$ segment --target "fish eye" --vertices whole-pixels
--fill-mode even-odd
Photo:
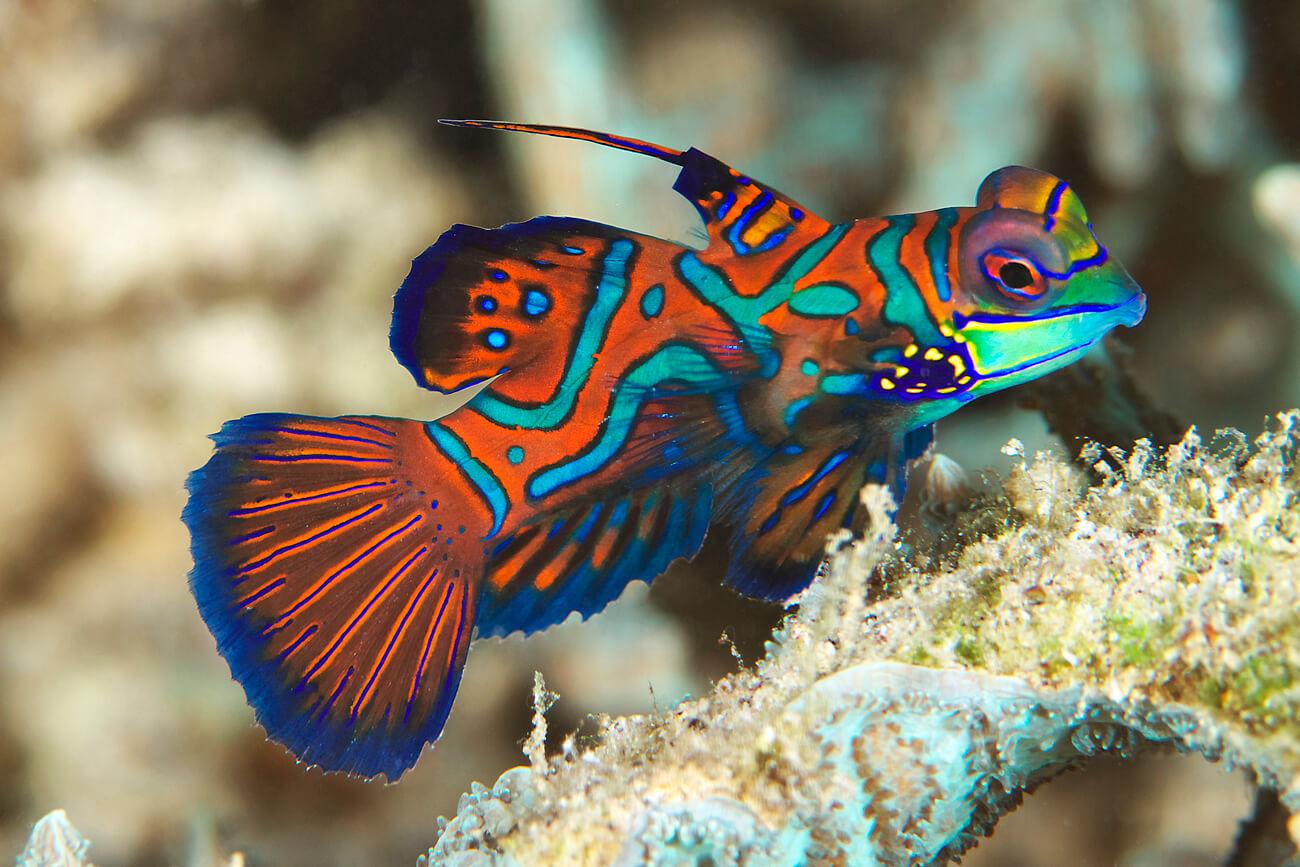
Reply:
[[[987,281],[1005,297],[1013,301],[1023,302],[1036,300],[1044,295],[1048,288],[1047,281],[1041,270],[1033,260],[1021,254],[996,249],[985,253],[981,261],[982,270]]]
[[[1033,284],[1033,274],[1023,262],[1010,261],[1005,263],[1000,267],[998,275],[1002,284],[1011,289],[1023,289]]]

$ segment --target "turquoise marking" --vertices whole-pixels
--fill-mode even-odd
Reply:
[[[933,346],[945,342],[931,318],[917,284],[900,262],[899,255],[902,240],[915,224],[915,217],[909,214],[889,217],[889,227],[874,237],[867,249],[869,262],[879,275],[886,291],[884,310],[885,318],[895,324],[905,326],[912,331],[919,344]]]
[[[647,391],[665,380],[685,380],[689,385],[706,386],[716,383],[718,374],[707,357],[694,348],[678,344],[666,346],[627,374],[615,389],[608,420],[592,448],[564,463],[557,464],[539,472],[528,483],[528,495],[537,498],[544,497],[561,487],[598,471],[608,463],[625,444]]]
[[[597,354],[604,342],[612,318],[622,301],[627,288],[626,275],[628,261],[634,249],[634,243],[625,239],[613,241],[602,263],[602,275],[597,287],[596,299],[583,324],[564,377],[551,401],[533,406],[519,407],[502,401],[488,390],[482,391],[466,404],[498,424],[526,429],[551,429],[559,425],[571,411],[578,394],[586,384]]]
[[[796,422],[798,415],[809,405],[813,402],[814,398],[810,395],[796,400],[790,403],[785,410],[783,418],[787,428],[792,428]]]
[[[640,308],[644,317],[650,319],[657,317],[662,311],[664,303],[664,284],[656,284],[645,291],[640,302]]]
[[[866,390],[867,375],[854,373],[855,374],[829,374],[820,381],[820,388],[824,393],[836,395],[862,395]]]
[[[551,302],[547,295],[539,290],[534,289],[528,291],[524,298],[523,307],[525,314],[531,317],[536,317],[548,312],[551,306]]]
[[[820,369],[818,363],[811,359],[805,359],[801,364],[801,371],[804,375],[811,376],[816,376]]]
[[[509,511],[509,500],[501,484],[487,467],[480,461],[472,456],[465,444],[458,436],[438,422],[426,422],[425,429],[430,438],[443,454],[452,461],[478,490],[491,509],[493,516],[493,526],[484,538],[489,539],[495,536],[501,528]]]
[[[524,459],[525,455],[524,449],[519,446],[512,446],[507,451],[507,458],[510,462],[512,464],[516,465],[521,464]]]
[[[504,331],[498,330],[493,330],[488,332],[486,339],[489,346],[494,349],[504,349],[508,344],[508,336]]]
[[[951,240],[951,230],[957,221],[957,211],[953,208],[945,208],[937,211],[937,221],[925,240],[924,245],[927,258],[930,263],[931,275],[940,300],[946,302],[951,300],[951,289],[948,271],[948,257]]]
[[[794,293],[789,302],[790,309],[803,316],[818,318],[824,318],[844,316],[856,309],[860,304],[860,299],[856,294],[841,286],[833,284],[820,284],[806,288]]]
[[[717,270],[702,263],[695,253],[688,253],[679,259],[679,269],[686,282],[701,298],[719,310],[747,336],[756,332],[763,335],[763,343],[770,343],[771,332],[760,324],[760,318],[790,300],[797,282],[807,276],[830,252],[850,228],[851,224],[840,224],[830,228],[823,236],[804,249],[793,261],[784,272],[757,296],[749,297],[736,294]]]

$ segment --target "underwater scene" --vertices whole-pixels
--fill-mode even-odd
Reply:
[[[451,865],[915,865],[1192,867],[1300,865],[1300,4],[1272,0],[718,0],[316,0],[0,0],[0,855],[23,867]]]

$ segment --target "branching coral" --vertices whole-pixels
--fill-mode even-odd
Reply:
[[[901,555],[884,490],[868,488],[863,496],[872,520],[861,540],[837,539],[828,568],[774,637],[763,660],[668,713],[606,720],[594,746],[505,774],[491,790],[475,785],[426,857],[433,863],[809,864],[942,863],[969,847],[1038,783],[1099,753],[1132,756],[1153,745],[1168,745],[1247,769],[1261,787],[1279,791],[1293,837],[1300,835],[1300,605],[1300,412],[1290,412],[1253,443],[1225,436],[1206,446],[1194,432],[1161,455],[1143,442],[1111,464],[1091,453],[1103,482],[1087,488],[1079,469],[1047,454],[1017,466],[998,495],[985,498],[950,531],[977,539],[921,568],[926,551]],[[880,601],[867,601],[867,586],[885,576],[887,587]]]

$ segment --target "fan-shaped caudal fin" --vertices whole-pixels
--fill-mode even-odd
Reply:
[[[577,128],[492,121],[468,121],[442,120],[449,125],[525,132],[586,141],[651,156],[683,168],[673,188],[694,205],[703,218],[712,251],[747,256],[774,249],[793,236],[806,242],[826,232],[829,224],[788,197],[762,183],[758,182],[705,153],[694,148],[682,151],[623,136]]]
[[[369,417],[315,418],[267,413],[228,422],[215,437],[216,454],[188,479],[190,498],[182,516],[192,535],[191,588],[202,616],[269,736],[307,763],[368,777],[383,773],[392,781],[415,763],[424,745],[438,738],[456,693],[473,628],[484,560],[483,538],[495,522],[490,509],[465,483],[456,465],[433,446],[420,422]]]

